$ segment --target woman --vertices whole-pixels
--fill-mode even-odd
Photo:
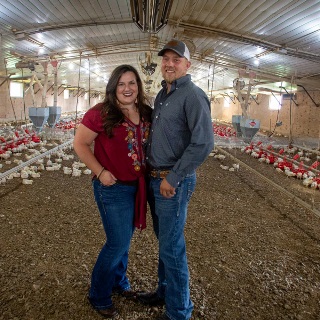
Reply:
[[[92,182],[94,194],[106,235],[106,241],[98,257],[92,273],[91,284],[88,298],[92,306],[104,317],[111,318],[116,315],[117,311],[112,303],[111,297],[112,293],[118,293],[129,298],[134,296],[134,292],[130,288],[130,284],[126,275],[130,242],[135,228],[144,229],[146,225],[146,192],[144,175],[146,166],[145,159],[145,147],[149,132],[151,114],[152,110],[147,104],[141,79],[136,69],[129,65],[121,65],[113,71],[106,88],[105,100],[87,111],[75,134],[74,143],[74,149],[79,157],[94,174]],[[94,143],[93,152],[90,146]]]

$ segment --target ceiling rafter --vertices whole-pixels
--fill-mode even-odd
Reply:
[[[197,33],[201,33],[207,36],[211,34],[214,35],[219,35],[225,38],[235,40],[241,43],[249,44],[254,46],[261,47],[267,50],[272,51],[279,54],[287,54],[291,56],[310,60],[308,61],[320,62],[320,54],[315,54],[303,51],[293,48],[284,47],[278,44],[262,40],[257,38],[246,36],[232,32],[230,32],[209,27],[182,22],[180,22],[178,26],[187,31]],[[178,22],[170,20],[167,22],[172,25],[176,25]]]
[[[125,24],[132,23],[132,19],[123,19],[119,20],[98,21],[92,22],[93,21],[88,22],[74,23],[66,24],[62,24],[51,26],[53,25],[46,25],[39,27],[30,29],[20,30],[12,29],[13,34],[17,37],[21,35],[31,35],[40,33],[53,31],[65,29],[80,28],[84,27],[97,26],[109,25],[118,24]]]

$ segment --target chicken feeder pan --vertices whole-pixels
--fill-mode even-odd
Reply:
[[[49,116],[47,121],[49,126],[49,127],[53,128],[57,122],[60,118],[61,114],[61,107],[55,106],[48,106],[49,110]]]
[[[47,121],[47,120],[49,116],[49,108],[45,107],[47,108],[39,107],[41,108],[34,107],[30,107],[29,110],[29,117],[35,127],[38,132],[40,132]]]
[[[247,119],[242,117],[240,121],[240,127],[242,134],[243,140],[247,143],[251,142],[252,139],[259,130],[260,128],[260,120],[254,119]]]
[[[240,121],[242,116],[240,115],[232,115],[232,124],[236,132],[236,136],[239,137],[243,136],[242,135],[242,134],[240,126]]]

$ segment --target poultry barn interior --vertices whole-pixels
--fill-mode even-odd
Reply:
[[[193,81],[206,93],[210,102],[215,145],[209,156],[197,171],[197,186],[189,206],[188,219],[185,232],[190,273],[190,291],[195,306],[192,320],[264,320],[319,320],[320,308],[320,20],[320,2],[311,0],[67,0],[2,0],[0,4],[0,189],[1,290],[0,320],[61,319],[99,319],[86,300],[92,267],[104,240],[104,234],[94,200],[91,183],[92,173],[79,159],[73,149],[74,135],[86,111],[104,99],[109,76],[115,67],[124,63],[135,66],[142,78],[151,106],[161,87],[161,58],[157,54],[170,39],[179,39],[188,46],[191,58],[190,72]],[[152,220],[148,214],[146,230],[134,233],[130,251],[128,273],[134,290],[155,288],[157,280],[158,245],[152,230]],[[149,308],[119,296],[114,299],[119,312],[117,319],[155,319],[163,307]]]

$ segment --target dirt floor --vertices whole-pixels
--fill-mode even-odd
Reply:
[[[195,306],[192,319],[221,320],[280,320],[285,319],[320,320],[320,218],[240,165],[240,169],[233,172],[221,169],[220,165],[233,165],[232,159],[218,160],[210,156],[197,172],[198,181],[195,193],[190,204],[186,235],[191,281],[191,296]],[[73,177],[60,171],[45,171],[30,185],[21,184],[21,179],[15,178],[0,186],[0,320],[92,320],[101,318],[89,305],[86,298],[92,268],[98,253],[104,241],[104,235],[99,216],[93,197],[89,174]],[[151,221],[148,216],[148,228],[142,232],[136,232],[132,241],[128,274],[133,288],[137,290],[151,290],[156,287],[157,243],[152,232]],[[275,173],[275,169],[237,151],[233,151],[245,161],[273,178],[285,188],[314,203],[320,203],[320,191],[304,187],[299,180]],[[115,295],[114,303],[119,310],[118,319],[153,319],[163,310],[147,307]],[[74,160],[63,161],[63,166],[70,166]]]

